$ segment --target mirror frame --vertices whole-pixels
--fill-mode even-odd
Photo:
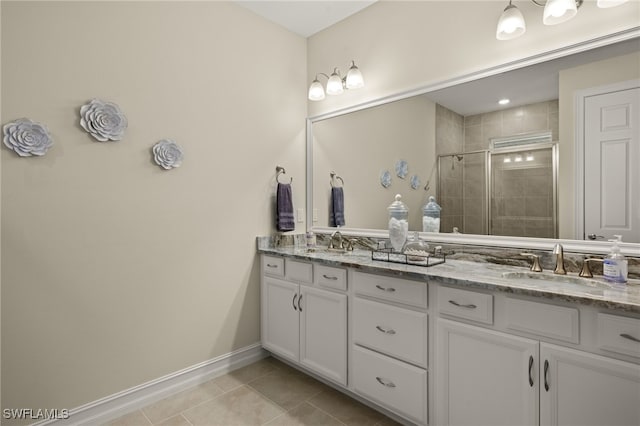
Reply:
[[[535,55],[450,79],[425,85],[412,90],[405,91],[307,118],[306,127],[306,230],[326,234],[334,232],[337,228],[313,226],[313,123],[335,117],[438,90],[464,83],[577,53],[640,37],[640,26],[627,30],[614,33],[540,54]],[[468,234],[430,233],[420,232],[421,236],[430,241],[452,244],[486,246],[539,250],[552,250],[554,243],[561,243],[566,251],[582,253],[607,254],[610,249],[610,242],[499,236]],[[341,232],[349,235],[376,238],[388,238],[388,230],[340,227]],[[638,257],[640,253],[640,243],[622,243],[620,247],[623,254]]]

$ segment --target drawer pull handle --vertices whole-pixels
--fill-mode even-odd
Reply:
[[[376,285],[376,289],[377,288],[383,291],[390,292],[395,292],[396,290],[395,288],[389,287],[383,287],[379,285]]]
[[[376,326],[376,330],[377,329],[381,332],[386,334],[395,335],[396,333],[396,331],[392,329],[387,329],[380,326]]]
[[[455,306],[465,308],[472,309],[476,309],[477,307],[476,305],[472,304],[460,304],[457,302],[453,300],[449,300],[449,303]]]
[[[301,301],[302,303],[303,296],[301,293],[298,299],[298,309],[301,313],[302,312]]]
[[[529,381],[530,387],[533,387],[534,383],[532,375],[533,366],[534,362],[533,356],[530,356],[529,359],[529,366],[528,370],[529,374]]]
[[[296,299],[298,295],[297,293],[295,294],[294,294],[292,302],[294,310],[296,310],[297,312]]]
[[[325,274],[323,274],[323,277],[328,280],[337,280],[338,278],[339,277],[333,276],[329,276]]]
[[[544,383],[545,391],[549,392],[548,374],[549,364],[548,360],[545,360],[544,367]]]
[[[267,267],[272,268],[278,268],[278,265],[276,264],[267,264]]]
[[[620,337],[636,342],[640,343],[640,339],[637,338],[628,334],[624,333],[623,333],[619,335],[621,336]]]
[[[393,382],[386,380],[385,380],[380,377],[376,377],[376,380],[382,385],[386,387],[393,388],[397,387],[396,386]]]

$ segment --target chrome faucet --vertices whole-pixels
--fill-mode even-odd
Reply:
[[[566,275],[566,271],[564,265],[563,248],[561,244],[556,244],[553,249],[553,253],[556,257],[556,266],[553,273],[556,274],[562,275]]]
[[[328,247],[328,249],[336,249],[343,250],[344,248],[343,243],[343,239],[342,235],[340,231],[336,231],[331,235]],[[335,241],[337,241],[337,245],[336,246]]]

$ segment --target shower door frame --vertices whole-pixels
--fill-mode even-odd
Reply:
[[[552,169],[552,196],[553,226],[554,238],[558,238],[559,232],[558,226],[559,222],[558,217],[558,155],[558,141],[552,141],[553,142],[536,143],[500,148],[495,148],[465,152],[457,152],[438,155],[437,167],[438,177],[438,189],[437,194],[439,198],[442,197],[442,191],[441,166],[442,158],[448,157],[463,156],[473,154],[484,154],[485,158],[485,221],[484,225],[486,230],[484,234],[478,235],[491,235],[492,203],[492,193],[491,189],[492,175],[492,155],[497,154],[514,153],[547,149],[551,149]],[[463,206],[463,229],[464,227],[464,204]],[[463,195],[463,204],[464,202],[464,193]]]
[[[489,152],[489,162],[488,166],[489,174],[489,184],[491,184],[491,156],[494,154],[502,154],[522,152],[529,152],[538,150],[551,149],[552,169],[552,212],[553,230],[554,236],[551,238],[558,238],[559,233],[558,224],[558,177],[558,141],[553,142],[549,142],[526,144],[509,147],[499,148],[492,148]],[[489,204],[489,210],[488,214],[490,223],[491,217],[491,204]],[[489,226],[487,233],[490,229]]]

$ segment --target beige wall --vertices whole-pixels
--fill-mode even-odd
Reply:
[[[306,41],[230,2],[2,2],[2,124],[24,116],[46,124],[56,143],[44,158],[21,158],[2,146],[2,408],[72,408],[259,341],[259,264],[255,250],[255,236],[274,233],[273,203],[275,166],[281,164],[294,179],[294,205],[304,207],[304,121],[306,110]],[[98,144],[79,126],[78,108],[94,96],[119,103],[130,123],[123,141]],[[152,162],[149,149],[159,138],[173,138],[184,147],[185,160],[181,168],[165,172]]]
[[[423,95],[314,123],[314,206],[318,211],[318,226],[329,226],[328,217],[330,194],[330,172],[334,171],[345,180],[344,190],[346,227],[386,229],[388,225],[387,207],[393,202],[396,194],[401,194],[410,211],[409,230],[422,231],[421,207],[426,203],[427,195],[434,195],[438,184],[433,180],[431,186],[432,192],[426,193],[423,189],[435,158],[435,104]],[[395,164],[400,158],[408,162],[408,176],[404,179],[396,177]],[[380,175],[385,169],[391,173],[392,183],[387,189],[380,184]],[[410,187],[411,175],[418,175],[423,183],[416,191]]]
[[[309,114],[314,115],[438,82],[555,49],[626,29],[637,27],[640,16],[640,2],[633,1],[616,8],[599,9],[593,0],[585,1],[576,18],[557,26],[543,26],[542,21],[542,9],[529,1],[515,1],[527,20],[527,31],[522,37],[509,41],[498,41],[495,37],[496,22],[508,1],[411,1],[390,0],[378,2],[355,15],[309,38],[308,45],[308,85],[319,72],[330,73],[336,66],[344,72],[353,58],[363,73],[366,86],[362,89],[350,91],[342,95],[330,97],[320,102],[309,101]]]
[[[575,238],[575,232],[575,158],[575,100],[576,92],[581,90],[640,78],[640,53],[633,53],[561,71],[559,78],[560,95],[559,104],[559,110],[561,119],[559,130],[560,137],[559,152],[559,210],[560,238]]]

